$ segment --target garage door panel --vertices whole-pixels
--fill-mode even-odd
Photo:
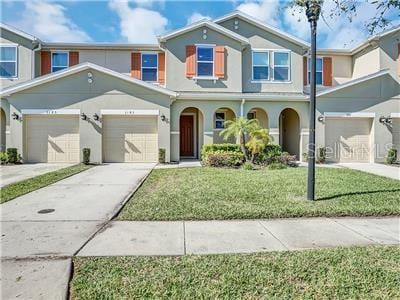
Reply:
[[[326,120],[325,139],[328,155],[327,160],[333,162],[369,162],[371,150],[370,148],[371,140],[371,120],[367,118],[329,118]]]
[[[79,122],[78,116],[26,116],[25,121],[26,160],[29,162],[79,162],[80,158]]]
[[[109,162],[156,162],[158,158],[158,145],[157,122],[157,116],[105,116],[103,119],[103,150],[104,161]]]

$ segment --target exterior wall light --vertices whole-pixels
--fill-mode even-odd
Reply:
[[[20,118],[20,117],[17,113],[13,112],[12,115],[12,119],[15,120],[19,120]]]
[[[96,112],[93,116],[93,118],[96,122],[97,121],[101,118],[100,117]]]
[[[322,123],[324,120],[324,116],[320,115],[317,120]]]
[[[83,113],[81,113],[81,120],[85,120],[83,121],[87,120],[87,115]]]
[[[165,120],[167,120],[165,115],[163,114],[160,116],[162,121],[165,122],[167,121]]]
[[[390,117],[381,116],[380,118],[379,116],[379,122],[382,124],[391,124],[392,122],[392,118]]]

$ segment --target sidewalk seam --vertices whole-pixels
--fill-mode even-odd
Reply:
[[[259,224],[269,233],[287,250],[290,250],[279,238],[270,231],[267,227],[263,225],[261,221],[258,221]]]
[[[382,244],[382,242],[378,241],[376,241],[366,236],[365,236],[361,233],[349,227],[344,224],[341,223],[334,219],[331,219],[332,221],[346,229],[353,232],[354,233],[374,243]]]
[[[181,222],[183,223],[183,240],[184,250],[184,254],[185,256],[187,252],[186,251],[186,226],[185,221]]]

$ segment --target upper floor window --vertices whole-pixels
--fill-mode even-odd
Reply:
[[[316,84],[318,85],[322,85],[323,83],[323,58],[317,58],[316,61]],[[307,71],[308,77],[308,84],[310,84],[310,78],[311,70],[310,72],[311,66],[311,62],[309,58],[308,60],[307,66],[308,70],[308,73]]]
[[[269,52],[267,51],[254,51],[252,55],[253,67],[253,80],[269,80]]]
[[[150,54],[142,53],[141,61],[142,59],[141,65],[142,71],[141,69],[142,76],[142,80],[145,81],[153,82],[157,82],[158,58],[158,54]]]
[[[67,68],[69,65],[69,53],[67,52],[52,52],[51,59],[51,71],[54,72]]]
[[[213,77],[214,75],[214,47],[212,46],[197,46],[197,76],[200,77]]]
[[[274,54],[274,67],[273,65],[274,73],[274,80],[279,81],[288,81],[289,79],[289,69],[290,63],[289,52],[273,52]]]
[[[4,45],[0,46],[0,77],[3,78],[13,78],[17,77],[17,46],[2,46]]]

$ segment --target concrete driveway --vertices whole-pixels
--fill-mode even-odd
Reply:
[[[74,164],[66,163],[59,163],[55,164],[49,163],[39,163],[35,164],[30,164],[12,165],[0,166],[0,175],[1,173],[0,187],[1,187],[20,181],[50,172],[58,170],[66,167],[71,166]]]
[[[155,164],[108,164],[95,167],[36,191],[25,195],[1,205],[1,229],[2,233],[1,242],[1,251],[2,267],[9,271],[1,273],[3,299],[22,298],[60,299],[60,289],[64,299],[69,276],[69,268],[63,267],[69,263],[70,259],[102,225],[113,217],[151,171]],[[37,271],[47,275],[45,280],[37,280]],[[32,292],[43,291],[39,298]],[[64,266],[60,268],[54,267],[58,265]]]
[[[391,166],[382,164],[374,163],[339,163],[336,165],[343,167],[357,170],[377,175],[387,177],[394,179],[400,180],[400,168],[395,166]]]

